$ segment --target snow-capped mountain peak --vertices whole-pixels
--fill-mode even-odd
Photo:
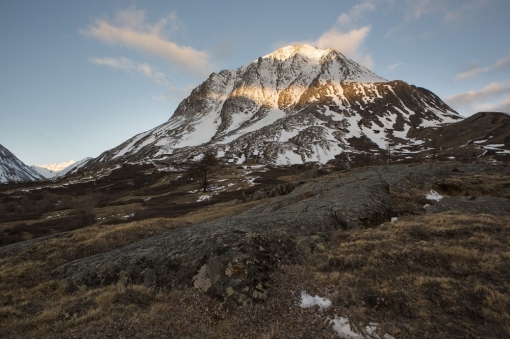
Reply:
[[[359,152],[361,147],[383,149],[390,142],[403,144],[420,143],[407,136],[410,130],[422,127],[437,126],[457,121],[462,118],[430,91],[410,85],[402,81],[388,81],[333,49],[320,49],[307,45],[286,46],[237,69],[213,73],[186,98],[180,104],[170,119],[152,130],[139,134],[87,163],[85,167],[101,166],[110,163],[146,161],[152,159],[165,159],[181,160],[209,149],[217,151],[218,155],[237,163],[248,161],[275,163],[301,163],[309,161],[325,162],[344,152]]]
[[[52,172],[57,172],[62,170],[70,166],[76,162],[75,160],[69,160],[61,163],[47,164],[34,164],[31,166],[41,167],[39,168],[44,168]]]
[[[34,164],[30,166],[30,167],[41,175],[46,178],[52,178],[58,176],[59,173],[72,165],[76,163],[76,161],[74,160],[69,160],[67,161],[62,163],[48,164],[38,165],[40,164]]]
[[[30,181],[44,179],[41,175],[28,166],[26,165],[7,149],[0,144],[0,183]]]
[[[262,57],[263,58],[271,58],[283,61],[291,58],[298,54],[311,60],[319,61],[323,59],[327,55],[336,51],[332,49],[321,49],[305,44],[298,45],[292,45],[283,47],[269,54]]]

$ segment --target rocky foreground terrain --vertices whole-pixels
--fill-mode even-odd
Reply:
[[[374,227],[401,215],[417,213],[432,213],[452,210],[466,213],[504,215],[510,214],[510,197],[467,197],[454,197],[443,199],[431,207],[423,208],[424,199],[403,199],[398,196],[412,190],[436,186],[445,191],[457,189],[451,178],[479,175],[497,174],[510,177],[510,168],[473,165],[468,166],[424,164],[425,165],[375,167],[327,180],[313,180],[296,187],[291,193],[274,201],[256,207],[241,214],[171,231],[104,254],[70,263],[59,268],[54,272],[56,279],[65,279],[76,288],[94,287],[119,282],[141,284],[171,289],[180,286],[193,286],[225,301],[242,303],[265,298],[267,289],[271,284],[268,273],[278,264],[299,263],[307,249],[321,249],[333,231],[337,229],[359,229]]]
[[[472,164],[438,162],[432,163],[360,167],[353,169],[281,173],[280,182],[217,204],[203,205],[186,214],[110,224],[103,223],[0,247],[0,297],[0,335],[15,338],[101,338],[105,337],[248,338],[333,338],[339,336],[340,316],[350,320],[350,329],[360,335],[370,333],[365,326],[376,323],[381,338],[386,333],[396,338],[477,338],[507,338],[510,334],[510,294],[508,256],[510,252],[510,168],[503,165]],[[322,311],[300,308],[302,290],[330,299],[332,306]]]

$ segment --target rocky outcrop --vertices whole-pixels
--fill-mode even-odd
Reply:
[[[269,198],[281,196],[286,195],[290,193],[297,187],[302,185],[306,183],[306,181],[297,181],[295,182],[290,182],[272,186],[257,191],[245,199],[247,201],[254,201]]]
[[[299,184],[288,194],[236,216],[216,220],[178,229],[102,254],[68,263],[54,271],[55,278],[66,280],[72,287],[82,289],[121,282],[127,284],[143,284],[164,289],[183,287],[193,287],[229,302],[244,303],[265,298],[266,292],[271,286],[269,273],[279,264],[300,262],[306,252],[324,250],[329,236],[336,228],[352,229],[379,225],[400,213],[408,212],[425,213],[425,209],[406,211],[396,196],[413,188],[430,189],[434,182],[456,176],[479,174],[502,173],[510,176],[510,168],[478,165],[445,165],[424,164],[411,166],[386,166],[355,170],[350,175],[342,174],[338,177]]]

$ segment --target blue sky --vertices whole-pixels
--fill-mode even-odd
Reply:
[[[400,79],[434,92],[465,117],[482,110],[510,111],[510,0],[385,0],[343,1],[318,0],[302,2],[277,0],[242,1],[184,1],[60,0],[34,1],[0,0],[0,142],[27,164],[57,163],[90,156],[94,157],[139,133],[157,126],[170,118],[180,101],[213,72],[240,67],[285,45],[305,42],[318,47],[334,48],[389,80]]]

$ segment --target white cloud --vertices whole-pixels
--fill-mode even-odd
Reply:
[[[426,0],[405,0],[406,6],[404,10],[405,21],[409,22],[418,20],[423,17],[429,15],[440,16],[445,23],[452,24],[463,24],[478,15],[481,9],[494,3],[494,0],[480,0],[448,1]]]
[[[146,63],[138,64],[133,61],[129,59],[124,57],[118,58],[109,58],[91,58],[90,61],[91,62],[98,65],[121,69],[130,73],[136,72],[156,83],[161,84],[168,84],[166,77],[163,73],[153,70],[152,66]]]
[[[476,107],[477,111],[485,111],[498,112],[502,112],[510,114],[510,94],[500,101],[495,103],[483,104]]]
[[[323,34],[316,40],[311,43],[320,48],[332,48],[337,50],[349,57],[361,63],[370,68],[373,67],[373,62],[371,54],[364,54],[359,51],[361,45],[371,30],[370,26],[366,26],[359,29],[354,29],[348,32],[344,32],[336,28],[333,28]]]
[[[488,7],[500,0],[451,0],[447,1],[429,0],[396,0],[396,3],[401,9],[403,16],[401,21],[387,31],[386,37],[399,41],[414,41],[418,38],[423,39],[430,39],[441,34],[447,25],[449,30],[453,27],[457,28],[469,25],[474,21],[479,20],[487,20],[481,14],[484,8]],[[418,33],[416,28],[408,29],[409,26],[420,20],[425,18],[437,22],[425,24]]]
[[[160,96],[152,96],[153,99],[159,101],[168,101],[178,103],[182,101],[185,98],[190,95],[191,91],[197,86],[191,85],[190,85],[183,88],[175,87],[171,87],[173,86],[168,87],[166,92]]]
[[[389,71],[394,71],[397,67],[406,65],[406,64],[402,62],[398,62],[400,63],[396,63],[388,66],[385,68]]]
[[[446,100],[447,103],[455,109],[459,111],[467,111],[469,115],[481,111],[501,111],[510,112],[510,82],[493,82],[479,90],[475,90],[450,96]]]
[[[510,69],[510,55],[502,58],[497,61],[493,64],[489,66],[485,67],[480,67],[478,64],[474,63],[468,66],[468,69],[465,71],[456,75],[456,80],[464,80],[472,78],[482,73],[493,71],[502,71]]]
[[[454,9],[448,10],[445,14],[443,18],[444,22],[451,24],[463,24],[470,20],[474,17],[479,14],[481,9],[489,5],[494,1],[491,0],[474,0],[466,2],[459,7]]]
[[[165,33],[171,32],[178,27],[176,15],[171,14],[152,25],[145,22],[145,12],[142,10],[137,10],[133,8],[118,12],[113,20],[97,19],[86,29],[79,30],[82,35],[94,38],[104,43],[131,48],[143,53],[149,53],[167,60],[171,65],[184,68],[190,71],[203,75],[210,73],[211,67],[209,63],[210,55],[204,51],[199,51],[187,46],[181,46],[171,41],[165,37]]]
[[[355,28],[358,22],[362,19],[366,12],[376,10],[375,1],[368,0],[352,7],[348,13],[342,13],[338,18],[334,25],[317,39],[312,41],[302,41],[291,43],[296,44],[306,43],[321,48],[332,48],[336,50],[369,68],[374,66],[373,58],[370,54],[361,52],[363,43],[369,34],[371,29],[371,25],[366,25],[360,28]]]
[[[443,3],[435,0],[406,0],[407,6],[405,10],[405,20],[408,21],[419,20],[423,16],[436,13],[438,12],[445,11],[445,7]]]

